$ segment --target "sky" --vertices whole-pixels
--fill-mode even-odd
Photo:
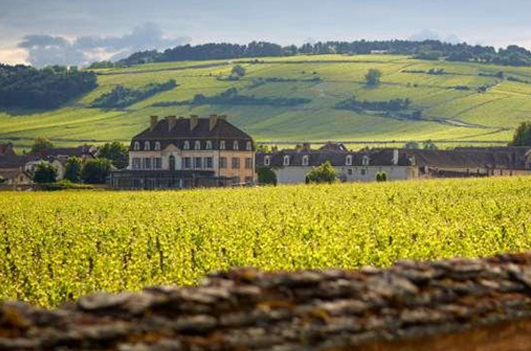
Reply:
[[[0,63],[23,63],[41,66],[52,64],[81,65],[97,60],[118,59],[136,51],[150,49],[162,49],[187,43],[196,44],[211,42],[247,43],[254,40],[265,40],[285,45],[328,40],[393,39],[438,39],[451,42],[464,41],[469,43],[502,47],[513,44],[531,48],[531,1],[526,0],[273,0],[36,0],[0,0]]]

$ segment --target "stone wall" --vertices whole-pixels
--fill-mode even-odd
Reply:
[[[95,294],[56,310],[42,310],[17,302],[4,303],[0,308],[0,350],[118,350],[122,351],[175,350],[332,350],[396,351],[433,350],[455,351],[528,350],[531,346],[531,254],[499,256],[480,260],[453,260],[429,262],[400,262],[386,270],[369,268],[353,271],[335,270],[288,273],[265,273],[249,269],[234,270],[209,276],[201,286],[192,288],[154,287],[139,293]]]

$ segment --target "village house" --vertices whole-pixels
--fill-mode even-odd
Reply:
[[[133,138],[130,145],[129,160],[129,166],[127,170],[115,171],[111,173],[110,183],[113,188],[124,189],[160,189],[183,188],[215,186],[227,186],[243,183],[251,183],[255,181],[255,151],[253,141],[251,137],[227,121],[226,116],[220,116],[213,114],[208,118],[203,118],[193,115],[189,118],[170,116],[159,120],[157,116],[151,116],[150,127]]]
[[[11,156],[15,155],[14,146],[12,143],[0,143],[0,156]]]
[[[256,159],[257,166],[269,167],[276,173],[278,184],[286,184],[305,183],[308,172],[313,168],[328,161],[337,171],[339,180],[347,182],[362,182],[375,181],[378,173],[385,172],[388,180],[400,180],[422,178],[455,177],[476,177],[487,176],[520,175],[531,174],[531,148],[502,147],[494,148],[460,148],[453,150],[420,150],[398,149],[378,149],[352,152],[341,144],[328,143],[319,149],[315,150],[306,145],[296,150],[283,150],[270,153],[258,153]]]
[[[0,155],[0,179],[2,184],[11,185],[24,185],[31,184],[32,182],[31,174],[25,170],[25,166],[29,159],[25,156],[14,155]]]

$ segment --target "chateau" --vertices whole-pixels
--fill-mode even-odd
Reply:
[[[188,118],[170,116],[159,120],[158,116],[151,116],[150,127],[134,137],[131,142],[129,155],[130,163],[127,170],[112,172],[110,182],[114,188],[131,189],[162,189],[216,186],[228,186],[241,183],[250,183],[255,181],[255,151],[253,141],[251,137],[227,121],[226,116],[213,115],[208,118],[203,118],[193,115]]]

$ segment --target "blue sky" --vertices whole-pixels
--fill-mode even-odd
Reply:
[[[454,41],[458,40],[499,47],[514,44],[531,48],[531,1],[517,0],[496,1],[490,0],[314,0],[172,0],[0,0],[0,62],[30,62],[41,65],[47,61],[62,63],[73,63],[120,56],[139,49],[162,48],[183,43],[224,42],[246,43],[252,40],[266,40],[284,44],[301,44],[307,41],[330,40],[433,38]]]

